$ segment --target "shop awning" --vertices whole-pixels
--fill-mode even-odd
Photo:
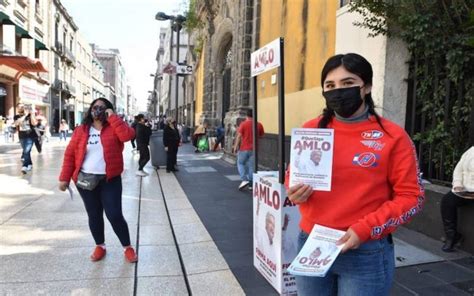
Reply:
[[[39,60],[34,60],[24,56],[0,56],[0,65],[5,65],[14,69],[20,72],[47,72],[47,71],[44,67]]]
[[[46,46],[45,44],[40,41],[36,39],[35,40],[35,49],[42,50],[49,50]]]
[[[22,38],[32,39],[34,38],[30,36],[28,32],[29,31],[27,31],[21,27],[16,25],[15,28],[16,35],[18,35]]]
[[[7,24],[14,25],[14,23],[10,20],[9,16],[2,12],[0,12],[0,24]]]

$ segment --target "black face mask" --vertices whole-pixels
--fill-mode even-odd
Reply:
[[[106,115],[105,113],[106,107],[98,106],[94,106],[91,111],[91,114],[94,119],[98,119],[102,121],[103,121],[106,119]]]
[[[326,100],[326,104],[328,108],[333,110],[342,117],[347,118],[354,114],[359,108],[362,105],[363,101],[361,97],[360,92],[361,87],[357,86],[346,88],[339,88],[323,92],[323,96]]]

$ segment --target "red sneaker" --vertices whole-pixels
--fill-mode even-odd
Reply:
[[[138,261],[138,258],[133,248],[131,247],[127,247],[124,252],[125,258],[129,263],[134,263]]]
[[[106,249],[100,246],[96,246],[94,250],[94,251],[90,257],[91,260],[94,261],[99,261],[105,257],[106,253]]]

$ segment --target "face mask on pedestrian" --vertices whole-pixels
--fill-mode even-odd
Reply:
[[[355,86],[353,87],[343,88],[339,88],[323,92],[323,96],[326,100],[326,104],[328,108],[333,110],[342,117],[347,118],[354,114],[359,108],[362,105],[363,101],[360,94],[361,88],[365,87]]]
[[[106,107],[104,106],[97,105],[92,108],[91,114],[94,119],[97,119],[102,121],[105,120],[105,113]]]

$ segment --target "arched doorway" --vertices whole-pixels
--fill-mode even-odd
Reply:
[[[220,116],[221,122],[219,123],[223,123],[226,115],[230,108],[231,96],[231,75],[232,61],[233,55],[231,47],[232,42],[230,40],[226,50],[224,53],[224,59],[222,63],[223,67],[222,68],[222,97],[221,112]]]

